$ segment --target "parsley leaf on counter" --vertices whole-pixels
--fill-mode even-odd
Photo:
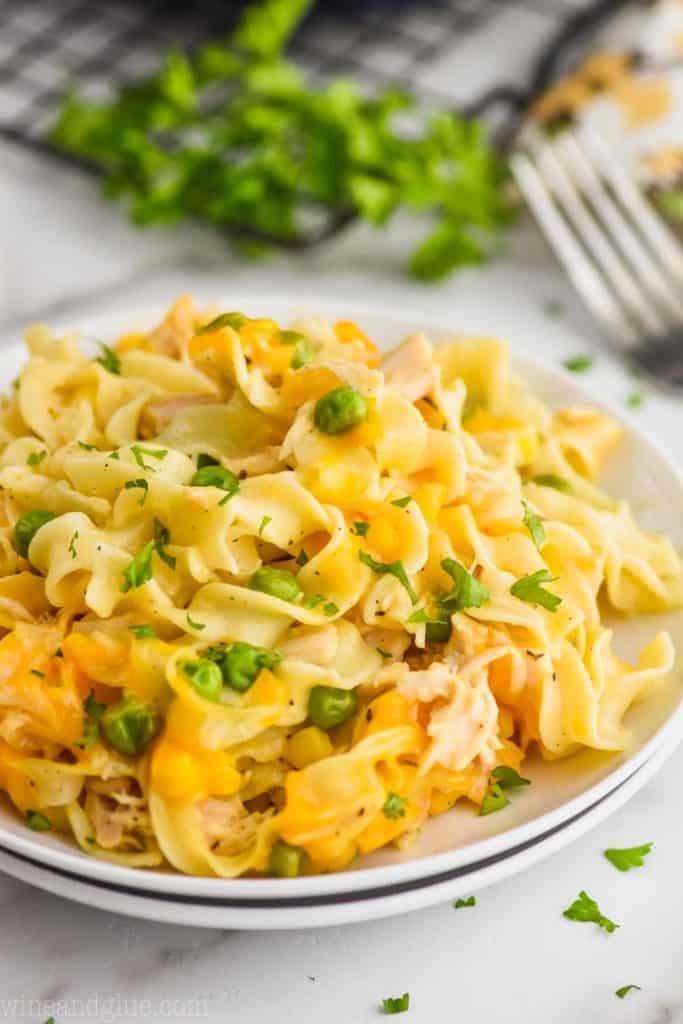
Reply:
[[[401,997],[388,997],[383,999],[382,1004],[382,1012],[385,1014],[395,1014],[405,1012],[409,1009],[410,1001],[409,993],[405,992]]]
[[[517,580],[510,588],[510,594],[525,602],[539,605],[551,612],[555,612],[563,600],[560,597],[543,588],[540,584],[555,582],[556,578],[546,569],[541,569],[530,575]]]
[[[472,896],[466,898],[460,898],[455,901],[453,905],[455,909],[465,908],[472,907],[476,906],[476,897]]]
[[[612,864],[616,868],[620,871],[625,872],[637,867],[643,866],[645,857],[650,853],[653,843],[650,842],[637,847],[620,849],[612,848],[604,850],[604,855]]]
[[[600,912],[597,902],[590,897],[585,891],[581,891],[578,897],[567,910],[563,911],[563,916],[573,921],[594,923],[609,933],[613,933],[619,926]]]
[[[627,994],[633,990],[642,991],[641,986],[634,984],[629,984],[619,988],[615,991],[615,995],[620,999],[624,999]]]
[[[311,5],[311,0],[262,0],[248,8],[230,38],[205,43],[192,54],[169,50],[158,73],[120,89],[113,99],[98,104],[73,91],[66,96],[50,132],[51,143],[104,171],[106,196],[127,199],[131,220],[138,225],[201,221],[236,237],[257,252],[274,239],[293,246],[328,223],[343,226],[357,216],[379,228],[401,209],[433,216],[434,227],[409,260],[410,272],[424,280],[439,280],[458,267],[482,263],[504,224],[511,219],[512,204],[506,190],[507,170],[490,144],[483,125],[446,111],[421,113],[414,98],[392,87],[371,96],[350,80],[337,80],[321,86],[307,82],[297,67],[282,56],[284,46]]]

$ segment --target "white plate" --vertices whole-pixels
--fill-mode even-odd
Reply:
[[[11,811],[0,806],[0,868],[52,891],[88,903],[144,917],[198,925],[253,928],[317,926],[392,914],[434,903],[511,874],[570,841],[619,806],[648,779],[683,735],[680,680],[674,680],[628,714],[634,737],[629,749],[616,757],[587,751],[574,758],[547,764],[538,759],[525,762],[525,772],[535,782],[500,814],[481,818],[463,805],[429,822],[419,841],[403,853],[385,850],[366,858],[346,872],[303,879],[213,879],[186,877],[166,871],[134,870],[89,858],[69,842],[52,834],[32,834]],[[630,501],[642,525],[668,533],[679,547],[683,547],[683,483],[679,474],[649,439],[629,425],[603,479],[609,491]],[[318,314],[330,319],[355,319],[384,347],[390,347],[414,330],[425,329],[438,341],[457,331],[457,317],[452,326],[417,321],[380,307],[260,296],[228,298],[220,308],[239,309],[251,315],[269,315],[285,324],[303,314]],[[601,404],[575,377],[514,354],[515,366],[550,405]],[[662,626],[681,636],[683,612],[614,623],[617,651],[629,656]],[[152,325],[164,312],[158,309],[87,320],[81,326],[87,335],[111,342],[120,333]],[[3,351],[2,381],[11,380],[24,358],[19,345]]]

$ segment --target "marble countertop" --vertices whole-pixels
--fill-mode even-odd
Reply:
[[[592,833],[530,871],[480,893],[476,908],[455,911],[449,904],[388,921],[304,932],[256,934],[157,925],[78,906],[0,876],[0,1019],[40,1023],[53,1014],[57,1024],[73,1020],[108,1022],[154,1018],[259,1024],[294,1013],[299,1024],[377,1021],[382,997],[411,991],[411,1005],[405,1024],[524,1022],[528,1024],[575,1024],[577,1020],[647,1024],[683,1021],[683,887],[680,881],[682,831],[678,771],[683,772],[683,749],[630,803]],[[25,320],[78,320],[86,314],[168,301],[184,290],[212,300],[241,292],[280,293],[379,301],[449,320],[458,330],[500,334],[552,364],[579,352],[596,353],[596,366],[586,378],[588,389],[622,403],[635,384],[624,368],[602,351],[600,342],[533,225],[522,221],[497,262],[430,288],[401,277],[400,261],[414,229],[399,222],[389,235],[354,229],[337,243],[312,255],[254,264],[237,262],[220,239],[197,230],[133,231],[115,209],[102,203],[89,180],[6,148],[0,152],[0,337],[16,337]],[[683,461],[683,416],[681,402],[646,391],[643,407],[632,415],[679,461]],[[613,935],[563,919],[562,912],[584,887],[622,927]],[[656,845],[644,868],[624,875],[614,870],[601,854],[606,846],[630,846],[649,841]],[[643,987],[620,1001],[613,992],[629,982]],[[551,319],[543,310],[549,299],[560,304],[561,316]]]

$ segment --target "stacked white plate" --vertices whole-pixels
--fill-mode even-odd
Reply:
[[[430,821],[417,842],[404,852],[382,851],[342,873],[294,879],[216,879],[185,877],[170,871],[132,870],[88,857],[64,839],[48,833],[31,833],[6,804],[0,807],[0,870],[64,897],[117,912],[160,921],[211,927],[265,929],[330,925],[387,916],[467,895],[539,861],[600,822],[645,784],[674,750],[683,732],[680,680],[676,677],[628,713],[633,738],[628,750],[616,756],[586,751],[574,757],[551,763],[530,759],[523,768],[533,785],[515,794],[515,800],[501,812],[483,818],[464,805]],[[603,481],[610,492],[631,502],[640,524],[669,534],[676,545],[683,548],[683,483],[677,471],[645,436],[628,425]],[[220,305],[254,315],[269,315],[285,325],[305,314],[356,321],[386,349],[414,331],[423,329],[438,342],[454,332],[451,326],[412,321],[380,308],[319,301],[232,296]],[[515,355],[516,367],[550,406],[596,404],[573,377]],[[617,650],[628,658],[659,628],[669,628],[675,639],[682,634],[683,612],[614,623]],[[124,332],[151,326],[164,314],[162,309],[89,321],[82,325],[85,334],[109,342]],[[2,383],[9,384],[25,356],[18,345],[3,352]]]

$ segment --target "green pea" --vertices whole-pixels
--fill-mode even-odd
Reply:
[[[18,552],[22,557],[27,558],[30,545],[35,535],[43,525],[55,518],[55,514],[43,509],[35,509],[26,513],[17,520],[13,533],[15,546]]]
[[[134,697],[126,697],[110,707],[104,712],[100,721],[102,731],[110,746],[121,753],[128,755],[135,755],[143,752],[155,734],[157,724],[150,707]]]
[[[257,647],[245,642],[237,642],[228,646],[223,645],[207,649],[204,653],[204,657],[213,660],[222,674],[222,680],[224,684],[239,692],[245,692],[250,688],[263,668],[272,669],[276,667],[282,659],[280,652],[276,650],[271,651]]]
[[[298,847],[289,844],[283,841],[277,841],[271,849],[268,866],[268,874],[278,877],[295,877],[299,875],[305,861],[306,856],[305,851]]]
[[[349,385],[339,387],[322,396],[316,403],[314,411],[314,421],[317,428],[322,432],[329,435],[338,435],[349,431],[367,419],[368,413],[367,401],[359,391]]]
[[[291,602],[297,599],[303,590],[296,576],[288,570],[274,568],[267,566],[263,566],[253,573],[248,584],[249,588],[259,591],[282,600]]]
[[[357,697],[354,691],[323,685],[317,685],[311,689],[308,702],[308,715],[312,722],[320,728],[325,730],[329,730],[345,722],[357,711],[358,705]]]
[[[183,672],[190,680],[193,687],[198,694],[207,700],[215,702],[219,700],[223,687],[223,678],[219,666],[209,659],[203,658],[183,663],[181,667]]]
[[[450,639],[452,631],[452,626],[450,621],[437,621],[426,623],[426,642],[433,644],[440,644],[445,643]]]
[[[239,492],[240,486],[238,477],[229,469],[219,465],[204,465],[195,472],[190,481],[190,486],[203,487],[213,486],[225,491],[231,496]]]

